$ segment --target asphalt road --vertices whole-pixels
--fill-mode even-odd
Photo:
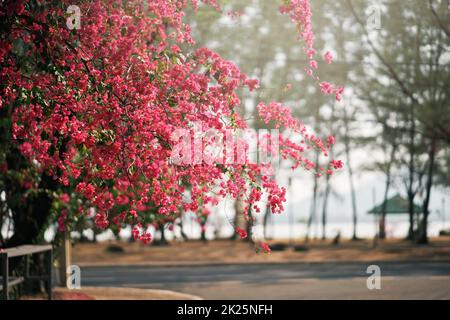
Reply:
[[[180,266],[154,267],[150,266],[103,266],[81,267],[81,286],[113,286],[172,290],[197,295],[206,299],[446,299],[450,299],[450,263],[442,262],[384,262],[382,263],[312,263],[276,264],[226,265]],[[377,264],[381,271],[381,289],[368,290],[367,285],[367,267],[372,264]]]

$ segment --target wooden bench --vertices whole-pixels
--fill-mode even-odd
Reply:
[[[45,281],[47,285],[47,289],[48,299],[51,300],[52,296],[52,245],[24,245],[6,249],[0,249],[0,263],[2,279],[0,286],[0,290],[2,291],[2,296],[4,300],[8,300],[10,287],[17,285],[24,282],[33,281]],[[29,272],[30,260],[30,256],[35,254],[45,254],[46,274],[42,276],[31,276]],[[26,260],[25,267],[25,275],[22,277],[17,277],[13,278],[9,276],[9,259],[11,258],[24,256]]]

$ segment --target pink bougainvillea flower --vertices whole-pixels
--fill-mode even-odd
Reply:
[[[241,239],[244,239],[248,237],[246,236],[248,236],[246,231],[241,228],[237,227],[236,230],[236,231],[239,235]]]
[[[325,59],[327,64],[331,64],[333,60],[333,57],[330,51],[327,51],[325,55]]]
[[[80,210],[71,210],[60,215],[61,229],[65,230],[73,212],[87,215],[99,229],[132,227],[133,238],[149,243],[153,237],[144,229],[151,224],[161,225],[172,222],[184,211],[195,211],[204,230],[211,206],[216,206],[220,200],[229,196],[241,199],[248,210],[258,213],[263,198],[274,214],[283,213],[287,190],[273,179],[273,165],[253,163],[246,156],[240,158],[238,147],[250,148],[244,139],[236,138],[236,147],[224,154],[235,161],[212,161],[210,156],[199,155],[193,150],[177,150],[180,140],[185,139],[201,146],[213,143],[198,138],[190,128],[200,127],[202,132],[215,131],[222,135],[237,135],[252,124],[238,113],[242,104],[238,92],[257,90],[259,82],[247,76],[233,63],[209,48],[197,48],[191,34],[191,27],[184,19],[189,2],[196,8],[199,1],[181,1],[151,0],[143,11],[141,0],[117,1],[92,0],[78,3],[82,14],[82,28],[72,30],[66,27],[66,8],[73,3],[69,0],[60,0],[57,5],[39,6],[24,5],[23,1],[13,1],[7,6],[0,6],[0,16],[18,15],[13,19],[7,19],[11,32],[0,36],[0,109],[11,108],[12,136],[22,154],[41,172],[46,172],[58,182],[74,191],[69,195],[77,199]],[[279,102],[268,102],[257,105],[258,117],[282,133],[264,135],[268,145],[258,146],[293,162],[292,167],[319,173],[311,158],[316,150],[326,159],[332,145],[309,133],[301,121],[292,115],[292,109]],[[311,20],[312,14],[308,0],[285,0],[280,10],[298,26],[299,37],[304,44],[304,54],[310,62],[306,72],[317,82],[324,94],[334,94],[339,101],[344,89],[319,79]],[[19,59],[14,46],[18,41],[26,43],[27,50]],[[343,165],[334,159],[324,172],[330,174]],[[284,129],[297,133],[301,139],[296,141],[283,133]],[[174,155],[193,161],[174,165]],[[220,9],[215,0],[204,0],[203,2]],[[37,183],[27,180],[26,185],[31,188]]]
[[[271,249],[270,248],[266,243],[262,242],[261,241],[260,245],[262,249],[265,253],[271,253]]]

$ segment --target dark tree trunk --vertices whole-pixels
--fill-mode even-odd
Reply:
[[[408,240],[413,240],[415,235],[414,228],[414,195],[412,192],[408,191],[408,195],[409,219],[409,227],[407,237]]]
[[[4,247],[13,247],[21,245],[34,243],[47,224],[49,219],[52,200],[50,196],[45,191],[41,191],[31,199],[28,199],[22,208],[10,208],[15,211],[13,215],[14,227],[14,233],[12,237],[6,241]]]
[[[178,224],[180,228],[180,232],[181,236],[184,241],[188,241],[189,239],[187,235],[184,231],[184,225],[183,223],[182,212],[179,219],[179,223]]]
[[[53,199],[50,194],[52,191],[56,190],[58,185],[56,181],[46,174],[42,174],[36,194],[26,193],[30,190],[21,187],[15,179],[5,179],[6,195],[6,202],[8,207],[12,213],[12,218],[14,225],[14,235],[4,242],[3,247],[12,247],[27,244],[35,243],[38,237],[47,225],[50,215],[50,211]],[[18,171],[24,166],[29,166],[28,161],[21,156],[17,149],[16,152],[10,152],[7,157],[8,169]]]
[[[357,211],[356,198],[356,194],[353,177],[353,169],[351,165],[350,149],[349,142],[349,141],[345,143],[345,144],[347,164],[348,173],[349,177],[349,181],[351,192],[352,214],[353,232],[352,236],[352,240],[356,240],[358,239],[357,234]],[[348,141],[348,138],[344,139]]]
[[[156,245],[164,246],[169,244],[165,237],[165,224],[163,223],[159,225],[157,230],[158,230],[160,234],[160,238],[156,241],[153,243]]]
[[[240,226],[240,219],[242,214],[241,211],[241,205],[239,197],[235,199],[234,204],[235,214],[233,220],[233,225],[234,231],[232,235],[231,235],[229,239],[232,240],[237,240],[238,238],[236,231],[236,228]]]
[[[346,165],[349,177],[349,181],[351,192],[352,215],[353,231],[352,240],[358,240],[357,233],[357,214],[356,193],[353,178],[353,169],[351,163],[351,158],[350,153],[351,149],[350,142],[350,132],[349,123],[350,119],[348,118],[346,109],[344,107],[344,122],[345,128],[344,145],[346,158],[347,162]]]
[[[409,171],[408,195],[408,200],[409,222],[409,228],[407,238],[409,240],[414,240],[415,236],[414,227],[414,203],[415,193],[413,189],[414,177],[414,169],[415,163],[414,164],[415,145],[414,147],[415,129],[414,108],[412,105],[411,110],[411,125],[409,135],[410,133],[409,142],[409,163],[408,167]]]
[[[357,231],[357,227],[358,219],[357,215],[356,198],[356,194],[354,185],[353,180],[353,172],[351,168],[349,166],[349,175],[351,191],[352,207],[353,216],[352,220],[353,224],[353,231],[352,240],[358,240]]]
[[[244,240],[249,242],[253,242],[252,236],[253,218],[251,207],[248,208],[247,213],[243,212],[242,203],[243,200],[238,197],[235,201],[234,205],[235,211],[235,215],[233,221],[233,225],[234,231],[230,238],[228,239],[232,240],[236,240],[240,239],[236,230],[238,227],[243,229],[247,232],[247,236]],[[244,219],[248,218],[248,220]]]
[[[330,181],[331,176],[329,175],[327,175],[326,182],[326,187],[323,201],[322,214],[322,240],[325,240],[326,238],[326,231],[327,217],[328,201],[331,188]]]
[[[314,175],[313,196],[312,202],[311,204],[310,215],[307,222],[307,230],[305,238],[305,242],[307,243],[309,242],[310,234],[312,223],[315,219],[316,215],[317,204],[318,178],[317,174]],[[315,165],[317,169],[319,166],[319,154],[320,153],[316,152]]]
[[[247,236],[245,240],[252,243],[253,241],[253,234],[252,229],[254,224],[252,210],[250,205],[247,212],[248,216],[247,217],[248,219],[246,224],[246,228]]]
[[[384,198],[382,206],[381,218],[379,228],[379,239],[385,239],[386,237],[386,209],[388,197],[391,181],[391,175],[392,163],[394,160],[395,154],[397,149],[397,145],[395,143],[392,147],[388,165],[386,171],[386,181],[384,194]]]
[[[205,227],[206,226],[202,225],[201,238],[200,238],[203,242],[207,242]]]
[[[270,217],[270,207],[268,207],[266,206],[265,212],[263,218],[264,239],[268,239],[268,221]]]
[[[420,224],[419,233],[418,237],[417,242],[421,244],[425,244],[428,243],[428,238],[427,231],[428,225],[429,209],[429,205],[431,194],[431,190],[433,182],[434,167],[435,159],[436,147],[436,143],[434,139],[433,139],[430,150],[429,155],[429,160],[428,175],[426,187],[426,195],[423,204],[423,218]]]

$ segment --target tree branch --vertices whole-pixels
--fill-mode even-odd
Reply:
[[[433,4],[433,0],[429,0],[430,9],[432,13],[432,14],[435,18],[435,19],[439,26],[442,30],[447,36],[449,39],[450,37],[450,30],[446,27],[442,21],[434,8]]]
[[[413,94],[401,79],[395,70],[386,60],[375,46],[371,40],[367,31],[363,23],[357,14],[351,1],[352,0],[347,0],[348,5],[353,15],[357,22],[360,26],[367,38],[368,43],[374,53],[381,62],[388,70],[392,77],[397,83],[400,87],[403,93],[411,99],[415,104],[420,105],[419,101],[415,98]]]

